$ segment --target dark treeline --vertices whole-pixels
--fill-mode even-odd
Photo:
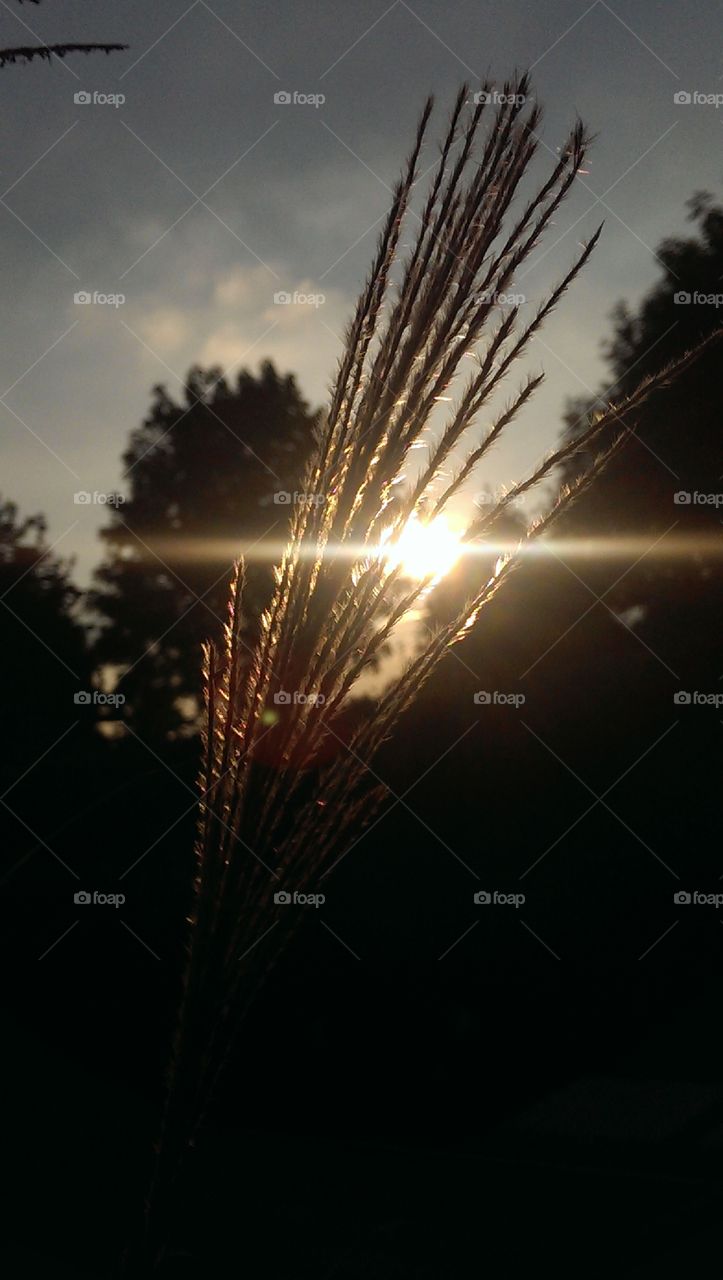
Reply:
[[[483,1233],[492,1274],[517,1231],[498,1143],[558,1168],[584,1140],[519,1121],[544,1096],[581,1077],[705,1082],[721,1070],[712,1024],[720,975],[721,928],[716,910],[678,906],[675,893],[720,890],[718,793],[721,764],[721,710],[677,695],[721,693],[721,508],[685,496],[721,491],[721,383],[715,350],[644,412],[633,441],[559,527],[560,550],[529,559],[424,691],[374,765],[390,789],[389,809],[324,883],[326,929],[312,918],[250,1018],[198,1171],[202,1201],[180,1219],[190,1247],[212,1237],[219,1255],[242,1234],[253,1276],[439,1275],[468,1273],[449,1260],[450,1229],[466,1258],[474,1229]],[[274,496],[294,490],[316,419],[290,377],[267,365],[231,384],[216,370],[192,370],[184,404],[157,387],[150,413],[125,450],[126,501],[110,514],[93,589],[81,599],[69,566],[49,551],[42,519],[0,507],[0,613],[5,655],[2,700],[8,752],[1,768],[7,960],[17,980],[5,1016],[26,1094],[9,1119],[18,1192],[11,1204],[19,1237],[33,1232],[27,1185],[47,1203],[53,1255],[79,1275],[107,1274],[141,1190],[178,991],[191,879],[201,641],[222,625],[233,542],[285,538],[289,507]],[[660,246],[661,280],[635,311],[618,310],[607,349],[610,377],[596,402],[571,404],[563,430],[574,434],[593,412],[718,326],[716,295],[723,272],[723,211],[703,194],[690,203],[691,235]],[[584,1275],[609,1275],[616,1261],[602,1226],[613,1192],[559,1172],[531,1179],[524,1212],[531,1241],[514,1243],[521,1268],[557,1223],[561,1275],[585,1249]],[[682,1121],[670,1142],[641,1136],[631,1159],[703,1169],[694,1122]],[[117,685],[127,700],[118,710],[74,704],[76,692],[100,687],[102,672],[129,669]],[[63,1185],[64,1152],[72,1146],[84,1171],[82,1236],[71,1206],[79,1184]],[[450,1201],[426,1202],[425,1170],[444,1159],[450,1170]],[[270,589],[269,568],[251,561],[249,633]],[[86,913],[73,902],[80,889],[125,894],[123,907]],[[678,1219],[705,1233],[710,1227],[705,1206],[677,1200]],[[473,1197],[472,1165],[489,1159],[484,1190],[496,1230]],[[475,892],[524,893],[522,907],[480,907]],[[465,592],[461,569],[430,600],[430,626],[448,596]],[[591,1121],[592,1164],[621,1163],[613,1141],[600,1142]],[[665,1188],[646,1205],[647,1222],[666,1223],[671,1194]],[[376,1189],[371,1220],[357,1221],[354,1201],[371,1182]],[[641,1216],[632,1238],[629,1275],[646,1248]],[[517,695],[516,703],[474,701],[480,691]],[[428,1218],[446,1238],[446,1255],[426,1236]],[[98,729],[103,719],[122,721],[123,732]],[[686,554],[661,554],[688,538]]]

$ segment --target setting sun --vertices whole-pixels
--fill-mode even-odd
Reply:
[[[458,534],[451,529],[444,516],[440,515],[427,524],[415,517],[411,518],[397,542],[386,551],[387,561],[392,568],[400,567],[405,576],[421,579],[431,575],[435,584],[452,569],[462,554],[462,545]]]

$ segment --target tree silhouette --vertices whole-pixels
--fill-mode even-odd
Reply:
[[[601,594],[631,565],[607,599],[620,613],[635,607],[641,632],[654,648],[659,641],[700,650],[711,647],[711,624],[720,607],[721,565],[716,543],[720,537],[723,506],[694,496],[723,494],[721,474],[721,419],[723,403],[719,356],[711,350],[674,385],[643,408],[635,437],[621,457],[614,459],[586,500],[566,517],[563,534],[637,540],[626,558],[599,558],[585,573],[586,580]],[[723,211],[707,193],[698,193],[688,202],[689,218],[698,231],[694,237],[664,240],[657,253],[664,275],[634,312],[622,303],[614,311],[614,334],[606,350],[614,381],[596,401],[572,403],[566,418],[568,438],[572,438],[607,400],[627,393],[644,376],[674,358],[720,326],[722,317],[714,298],[723,301]],[[568,478],[572,479],[585,460],[584,453],[568,462]],[[682,539],[688,550],[683,556],[663,554]],[[632,563],[660,538],[654,553]]]
[[[173,400],[162,385],[156,387],[149,417],[132,435],[124,460],[129,491],[102,533],[108,551],[90,601],[104,622],[95,646],[95,661],[127,669],[121,684],[127,700],[125,712],[141,732],[157,738],[193,727],[200,684],[201,644],[225,622],[229,575],[242,547],[286,537],[290,503],[278,502],[278,496],[293,498],[317,420],[302,398],[293,376],[282,376],[266,361],[257,377],[243,371],[232,388],[217,369],[191,369],[182,405]],[[270,560],[257,545],[257,561],[249,566],[244,624],[250,632],[271,588]]]
[[[8,764],[14,778],[21,772],[20,762],[35,759],[73,719],[75,693],[89,688],[89,664],[83,629],[74,612],[80,593],[69,580],[70,564],[52,555],[45,542],[45,519],[40,515],[19,519],[16,505],[4,500],[0,504],[0,628],[3,650],[7,657],[2,688],[2,719],[8,745]]]

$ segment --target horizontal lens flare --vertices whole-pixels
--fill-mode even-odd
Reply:
[[[624,559],[642,557],[668,560],[718,557],[723,555],[723,539],[720,535],[667,537],[657,543],[653,535],[639,536],[580,538],[544,538],[521,547],[519,541],[508,539],[464,543],[450,528],[444,532],[433,523],[406,530],[395,546],[327,543],[325,555],[330,559],[337,557],[357,561],[369,558],[383,557],[393,564],[400,563],[409,576],[424,577],[430,574],[438,578],[449,572],[459,560],[477,556],[496,557],[517,553],[539,559],[549,556],[584,559]],[[278,541],[263,540],[245,544],[241,540],[226,538],[190,538],[186,540],[175,538],[152,539],[136,547],[136,559],[166,561],[170,564],[208,562],[232,564],[241,557],[247,562],[277,564],[287,544]],[[301,555],[317,556],[316,544],[305,549],[302,544]]]

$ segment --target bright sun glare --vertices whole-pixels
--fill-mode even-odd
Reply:
[[[441,514],[426,525],[415,517],[410,520],[397,543],[386,551],[387,561],[392,568],[400,567],[405,576],[420,579],[432,574],[434,584],[452,569],[462,554],[462,546],[459,536],[449,526],[445,517]]]

